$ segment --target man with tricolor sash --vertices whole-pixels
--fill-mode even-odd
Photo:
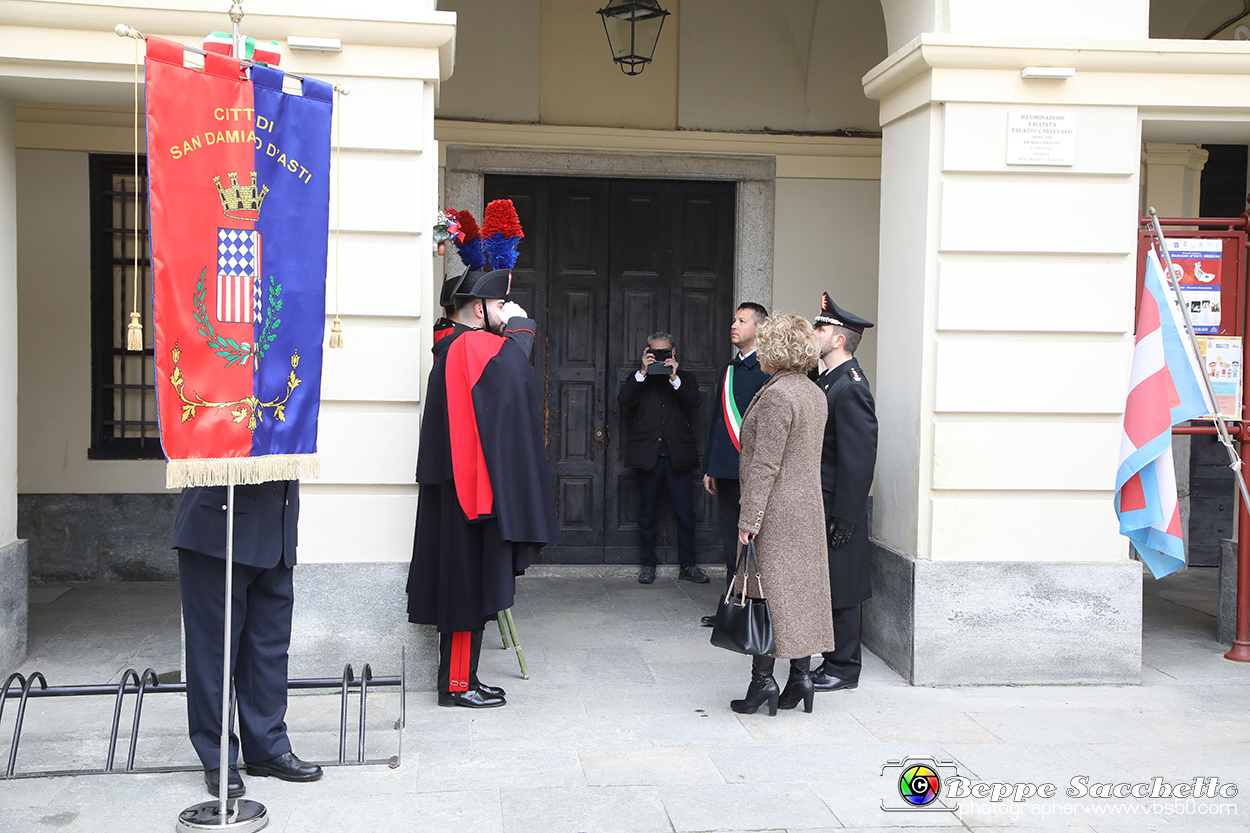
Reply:
[[[742,417],[755,394],[770,376],[761,369],[756,353],[756,334],[758,326],[767,318],[767,308],[755,302],[742,302],[738,307],[730,327],[730,338],[737,354],[718,374],[719,383],[703,465],[705,490],[716,497],[727,584],[731,581],[736,563],[739,510],[739,466],[740,432]],[[714,624],[714,615],[702,617],[702,624],[709,627]]]

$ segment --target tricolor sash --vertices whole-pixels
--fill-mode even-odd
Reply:
[[[325,310],[332,86],[304,79],[301,95],[284,93],[282,71],[254,65],[247,76],[236,59],[207,53],[203,71],[185,67],[182,45],[149,37],[145,70],[158,418],[169,487],[250,483],[318,476],[317,435]]]
[[[727,367],[722,388],[722,409],[725,423],[731,440],[736,450],[740,451],[740,437],[742,418],[735,401],[733,390],[734,367],[732,361]]]

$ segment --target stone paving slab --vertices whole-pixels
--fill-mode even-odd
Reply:
[[[401,766],[333,767],[314,785],[246,777],[249,797],[267,804],[273,833],[320,831],[526,833],[530,831],[684,833],[897,833],[927,829],[1101,833],[1250,830],[1250,667],[1225,661],[1202,599],[1214,589],[1211,571],[1190,570],[1162,583],[1146,579],[1143,682],[1141,686],[912,688],[869,652],[859,690],[817,695],[815,713],[736,715],[727,706],[746,689],[749,659],[711,648],[697,618],[713,609],[723,584],[694,585],[663,576],[648,588],[631,576],[522,578],[514,611],[531,678],[522,680],[514,652],[501,650],[497,630],[487,629],[480,674],[509,691],[507,708],[481,711],[439,708],[433,692],[409,692],[406,729],[396,732],[400,698],[387,689],[369,695],[367,755],[385,759],[402,750]],[[178,641],[176,584],[144,586],[77,586],[44,606],[36,662],[54,684],[99,682],[155,652],[166,663]],[[208,798],[200,772],[159,775],[82,776],[0,782],[0,832],[172,830],[178,811]],[[1075,774],[1120,784],[1213,775],[1246,788],[1218,815],[1183,812],[1155,814],[1150,800],[1055,797],[1047,811],[1034,799],[1017,806],[963,800],[959,813],[883,812],[882,801],[899,801],[895,771],[882,766],[912,755],[953,761],[960,775],[983,782],[1052,782],[1064,788]],[[31,702],[20,763],[53,767],[58,759],[96,767],[103,759],[99,725],[111,716],[111,698],[78,707]],[[338,695],[292,696],[288,718],[296,751],[306,758],[336,758],[340,740]],[[181,695],[160,695],[146,705],[139,747],[141,761],[195,761],[185,734],[185,703]],[[155,621],[116,612],[112,603],[123,597],[128,605],[159,611]],[[346,743],[349,757],[356,756],[356,695],[352,695]],[[0,762],[4,761],[12,711],[0,725]],[[124,756],[130,713],[125,707],[119,749]]]

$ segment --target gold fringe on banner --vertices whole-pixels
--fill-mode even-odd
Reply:
[[[247,458],[183,459],[167,461],[166,487],[171,489],[195,486],[215,486],[257,484],[272,481],[317,478],[321,475],[319,455],[315,454],[269,455]]]

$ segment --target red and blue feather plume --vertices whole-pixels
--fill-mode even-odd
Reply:
[[[511,269],[516,263],[520,241],[524,236],[516,210],[511,200],[503,199],[490,202],[486,207],[480,234],[482,245],[490,259],[493,270]]]
[[[486,257],[480,232],[477,222],[469,211],[453,211],[459,225],[460,240],[456,237],[451,238],[457,249],[460,259],[469,270],[480,271],[484,269],[486,264]]]

